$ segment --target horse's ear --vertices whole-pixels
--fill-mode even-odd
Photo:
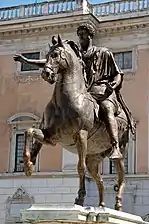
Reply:
[[[50,43],[48,43],[49,49],[50,49],[51,45],[50,47]]]
[[[58,43],[59,47],[63,47],[63,43],[61,38],[58,34]]]
[[[57,38],[54,36],[52,36],[52,43],[53,45],[57,44]]]

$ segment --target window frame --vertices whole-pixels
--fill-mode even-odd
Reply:
[[[129,130],[129,141],[127,145],[126,144],[127,160],[127,172],[125,173],[126,175],[129,174],[127,175],[131,174],[135,174],[136,170],[136,162],[137,146],[137,129],[136,131],[136,135],[134,136],[132,136],[132,134]],[[110,175],[114,175],[118,172],[114,173],[110,173],[110,165],[111,161],[109,161],[109,173]]]
[[[71,152],[70,152],[64,148],[62,148],[62,171],[65,172],[69,172],[67,171],[72,172],[76,172],[77,156],[77,154],[75,154]]]
[[[113,57],[115,53],[121,53],[130,52],[131,50],[132,54],[132,68],[130,69],[123,69],[121,70],[125,73],[123,74],[129,74],[127,73],[134,75],[137,69],[137,49],[135,48],[128,48],[114,49],[114,48],[112,49]],[[125,75],[124,76],[125,78]]]
[[[136,135],[134,137],[134,141],[131,136],[132,136],[131,132],[129,132],[129,142],[126,146],[126,150],[128,154],[128,172],[124,174],[127,174],[125,175],[135,174],[137,169],[137,162],[136,164],[137,158],[137,126],[136,129]],[[115,175],[115,173],[110,173],[110,161],[108,157],[106,157],[103,161],[103,175],[106,176],[116,175],[117,173],[117,171]],[[136,119],[135,119],[138,126],[138,122],[140,122]]]
[[[132,50],[128,50],[130,51],[115,52],[113,53],[115,60],[117,64],[120,68],[122,70],[126,70],[124,71],[128,70],[132,70],[133,65],[132,58],[132,54],[133,54]],[[128,54],[126,53],[131,53],[131,67],[129,68],[124,68],[125,62],[124,64],[125,58],[125,54]],[[115,58],[116,53],[117,55],[120,54],[118,55],[122,54],[122,67],[123,65],[122,69],[118,64],[116,60],[116,56]]]
[[[17,140],[19,135],[24,136],[24,133],[18,133],[15,135],[16,139],[15,150],[15,159],[14,168],[14,172],[18,172],[16,173],[20,172],[24,172],[24,170],[22,171],[18,171],[17,168],[18,168],[17,165],[17,151],[18,141]],[[23,159],[23,158],[22,157],[22,159]]]
[[[29,72],[33,72],[31,71],[36,72],[37,71],[38,73],[39,69],[40,68],[37,68],[29,70],[22,70],[22,65],[27,63],[21,62],[21,73],[22,73],[26,72],[24,73]],[[40,51],[36,51],[34,52],[23,52],[22,54],[25,58],[26,56],[24,55],[28,54],[32,54],[39,53],[39,58],[36,60],[39,60],[41,56],[40,53]],[[31,67],[33,66],[31,65],[30,65]],[[28,59],[30,59],[29,57]]]
[[[19,134],[24,134],[24,133],[28,128],[32,127],[36,127],[39,123],[41,120],[40,118],[35,115],[34,115],[30,113],[19,113],[14,115],[7,120],[8,125],[10,125],[11,132],[10,145],[9,161],[8,172],[13,173],[22,173],[25,171],[20,172],[16,172],[15,169],[15,165],[16,147],[16,136]],[[37,172],[38,172],[40,168],[39,167],[39,154],[37,157],[35,166],[34,171]],[[28,117],[32,119],[33,120],[29,120],[17,121],[15,119],[21,117]]]
[[[16,171],[15,166],[16,168],[16,149],[17,143],[16,141],[17,135],[21,134],[25,134],[24,133],[29,126],[25,126],[27,127],[24,129],[17,130],[13,130],[12,135],[11,144],[10,142],[11,146],[10,153],[9,158],[10,156],[9,161],[9,168],[8,172],[15,173],[22,173],[25,171]],[[34,171],[37,172],[39,171],[39,154],[37,157]]]
[[[124,162],[125,170],[125,174],[129,174],[129,150],[128,150],[125,155],[126,156],[128,157],[125,157]],[[117,174],[117,171],[114,165],[112,160],[110,160],[109,163],[109,172],[110,176],[112,174]],[[127,164],[125,164],[125,162],[127,159]],[[114,171],[113,173],[113,169],[114,167]]]
[[[17,142],[18,136],[23,136],[24,138],[24,132],[18,132],[20,133],[16,133],[15,136],[15,144],[16,142],[15,147],[15,157],[14,170],[15,173],[19,173],[24,172],[24,170],[20,171],[16,168],[18,168],[18,164],[17,161],[18,163],[17,156],[18,156],[17,153],[18,149],[17,151],[18,144],[18,140]],[[22,161],[23,159],[23,154],[22,156]],[[33,145],[33,140],[32,143]]]
[[[15,73],[16,77],[18,77],[22,78],[26,76],[37,76],[35,75],[39,76],[41,74],[42,68],[40,68],[37,70],[31,70],[25,71],[21,71],[22,63],[18,62],[16,62],[16,69]],[[39,59],[43,58],[42,57],[42,54],[41,49],[36,49],[27,51],[22,51],[19,53],[23,55],[24,54],[36,53],[39,52]]]

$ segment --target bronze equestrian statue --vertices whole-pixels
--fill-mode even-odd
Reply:
[[[77,31],[80,41],[81,49],[72,41],[62,41],[59,35],[57,40],[53,36],[51,46],[46,58],[42,60],[32,60],[24,58],[22,55],[15,55],[13,60],[20,61],[24,61],[38,66],[43,68],[42,77],[51,84],[56,83],[52,98],[46,107],[42,121],[39,129],[31,128],[25,132],[24,163],[24,167],[26,175],[31,175],[36,159],[37,155],[41,148],[42,144],[48,144],[55,145],[58,143],[71,152],[78,153],[78,171],[80,182],[78,194],[75,203],[83,206],[85,195],[85,165],[90,174],[96,182],[99,193],[99,206],[104,206],[103,193],[103,184],[102,179],[98,171],[98,164],[107,156],[113,158],[117,168],[118,174],[118,192],[116,198],[116,203],[115,208],[120,211],[122,207],[122,195],[125,184],[124,157],[126,144],[128,143],[129,128],[134,131],[131,115],[127,109],[126,105],[123,105],[119,99],[121,99],[119,91],[122,81],[123,74],[116,64],[111,52],[104,48],[97,48],[92,46],[92,38],[94,34],[93,28],[87,24],[79,26]],[[31,155],[29,149],[29,136],[36,139]]]

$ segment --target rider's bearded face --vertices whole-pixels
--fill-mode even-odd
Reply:
[[[90,37],[89,33],[86,29],[82,29],[78,31],[79,42],[82,48],[86,48],[86,51],[88,47],[90,42],[91,37]]]

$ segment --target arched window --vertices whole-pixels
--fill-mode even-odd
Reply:
[[[10,126],[11,130],[10,147],[9,164],[9,172],[22,172],[24,171],[23,164],[23,157],[24,139],[24,131],[29,128],[32,127],[36,127],[39,125],[40,119],[39,117],[31,113],[19,113],[14,115],[7,120],[7,122]],[[38,157],[37,159],[35,169],[35,171],[38,171]],[[32,139],[30,143],[31,149],[32,147]]]

